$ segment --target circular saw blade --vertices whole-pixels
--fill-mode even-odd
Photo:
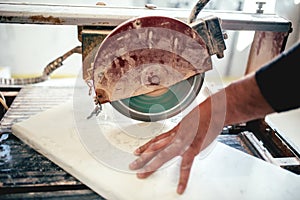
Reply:
[[[207,47],[202,37],[191,27],[185,23],[177,19],[163,16],[146,16],[131,19],[121,24],[112,31],[103,41],[99,47],[94,59],[92,73],[94,87],[97,99],[100,103],[112,102],[148,93],[157,90],[169,87],[179,82],[195,75],[203,73],[212,68],[211,58]]]
[[[111,102],[112,106],[121,113],[126,116],[136,120],[150,122],[162,120],[169,118],[178,114],[191,104],[198,94],[202,86],[204,78],[204,73],[190,77],[186,80],[180,82],[170,87],[160,91],[156,91],[153,93],[145,94],[129,98]]]

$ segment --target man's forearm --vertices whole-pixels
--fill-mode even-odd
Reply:
[[[225,88],[226,100],[226,112],[225,125],[245,122],[256,119],[262,118],[266,115],[270,113],[275,112],[262,95],[258,86],[256,82],[254,74],[250,74],[243,78],[232,83]]]

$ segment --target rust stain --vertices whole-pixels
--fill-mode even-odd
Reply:
[[[65,21],[58,18],[56,18],[52,16],[46,17],[42,15],[37,15],[35,16],[28,17],[33,21],[31,22],[48,22],[54,24],[61,24]]]
[[[13,17],[9,16],[11,17],[1,16],[0,19],[1,22],[8,22],[12,21]]]
[[[104,2],[97,2],[96,5],[99,6],[106,6],[106,3]]]
[[[258,39],[258,43],[257,46],[258,44],[256,51],[256,55],[259,55],[260,53],[261,47],[263,43],[263,41],[264,41],[266,37],[266,33],[264,32],[260,32],[259,41]]]

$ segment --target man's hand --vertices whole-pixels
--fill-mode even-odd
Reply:
[[[210,123],[210,101],[205,103],[209,105],[208,109],[201,110],[202,119],[200,119],[200,110],[198,106],[191,111],[187,116],[182,119],[182,121],[171,130],[167,132],[157,136],[137,149],[134,153],[140,157],[130,164],[130,169],[135,170],[139,170],[137,174],[138,178],[146,178],[152,174],[157,170],[165,163],[177,156],[182,156],[182,159],[180,169],[180,176],[177,191],[178,194],[182,194],[185,190],[189,177],[191,169],[195,156],[204,148],[208,145],[207,142],[210,143],[214,140],[207,139],[206,135],[207,135]]]
[[[136,150],[135,154],[139,156],[134,162],[130,164],[130,168],[134,170],[140,169],[136,175],[140,178],[146,178],[160,168],[166,162],[177,156],[182,156],[180,171],[180,176],[177,191],[181,195],[186,188],[193,162],[196,155],[214,141],[217,136],[221,133],[222,129],[225,125],[240,123],[264,117],[266,115],[274,112],[273,108],[270,106],[261,93],[255,78],[255,73],[252,73],[232,83],[226,87],[218,91],[210,96],[203,102],[182,119],[180,123],[171,130],[154,138],[147,143]]]

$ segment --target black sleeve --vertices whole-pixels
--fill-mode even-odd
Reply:
[[[300,107],[300,43],[297,44],[284,53],[283,53],[269,63],[264,66],[256,72],[255,77],[258,85],[262,94],[267,101],[276,112],[286,111]]]

